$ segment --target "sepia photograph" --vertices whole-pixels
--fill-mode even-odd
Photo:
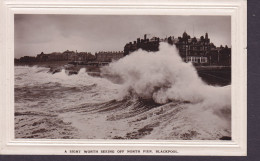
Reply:
[[[224,15],[109,15],[36,14],[14,14],[14,139],[98,139],[121,140],[222,140],[232,141],[231,113],[231,89],[232,85],[231,74],[232,59],[231,26],[231,16]]]
[[[247,113],[247,15],[247,0],[241,0],[192,0],[163,0],[159,2],[155,0],[126,1],[58,0],[47,1],[39,0],[0,0],[0,42],[0,73],[1,77],[0,90],[0,126],[0,155],[58,155],[62,155],[66,158],[70,155],[92,155],[88,157],[113,155],[140,156],[206,156],[247,156],[247,138],[248,126]]]

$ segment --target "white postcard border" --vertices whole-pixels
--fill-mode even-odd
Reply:
[[[247,48],[246,5],[246,0],[195,0],[191,1],[187,0],[182,1],[174,0],[171,1],[163,0],[159,2],[154,0],[150,1],[146,0],[136,1],[129,0],[119,1],[114,0],[108,1],[102,1],[84,0],[79,1],[65,0],[61,1],[55,0],[21,0],[2,0],[0,6],[1,23],[0,28],[0,54],[1,52],[0,67],[1,80],[0,89],[0,104],[1,116],[0,124],[2,128],[0,132],[1,138],[1,145],[0,154],[32,154],[79,155],[194,155],[243,156],[247,154],[247,138],[247,76]],[[38,139],[14,139],[14,42],[14,14],[76,14],[119,15],[184,15],[216,15],[231,16],[232,26],[232,109],[232,141],[186,141],[156,140],[90,140],[82,139],[78,140]],[[89,150],[98,151],[98,153],[84,153]],[[137,150],[132,153],[127,153],[127,150]],[[152,150],[153,153],[144,152],[144,150]],[[102,153],[101,150],[109,150],[106,152]],[[114,153],[108,152],[113,149]]]

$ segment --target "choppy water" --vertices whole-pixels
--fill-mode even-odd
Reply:
[[[93,77],[88,75],[84,68],[76,75],[68,75],[65,70],[54,74],[48,72],[49,68],[39,67],[15,66],[15,138],[46,138],[67,139],[71,138],[80,139],[167,139],[184,140],[188,139],[199,140],[217,140],[224,136],[231,136],[231,96],[230,86],[219,87],[215,87],[207,85],[199,78],[192,64],[182,62],[175,48],[162,43],[159,52],[153,53],[149,53],[142,51],[138,51],[102,69],[102,73],[103,77]]]

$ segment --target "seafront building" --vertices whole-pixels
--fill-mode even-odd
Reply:
[[[77,52],[67,50],[63,52],[54,52],[47,54],[46,54],[42,52],[35,57],[27,56],[22,57],[19,59],[15,59],[15,61],[16,63],[21,62],[27,63],[34,62],[39,62],[58,61],[67,61],[72,63],[73,64],[79,64],[77,63],[86,64],[86,63],[93,64],[107,64],[113,61],[114,61],[118,60],[124,56],[124,52],[122,51],[101,51],[94,54],[96,55],[93,55],[89,52]]]
[[[66,50],[65,52],[61,53],[54,52],[49,54],[44,54],[42,51],[42,53],[37,55],[36,60],[41,62],[44,61],[72,61],[70,62],[77,61],[86,62],[90,61],[101,62],[112,62],[113,60],[117,60],[123,57],[124,56],[124,52],[122,51],[111,51],[109,52],[105,51],[101,51],[94,54],[96,55],[93,55],[89,52],[77,52]]]
[[[207,33],[205,33],[205,38],[203,35],[199,38],[193,37],[193,38],[185,32],[184,32],[182,36],[183,37],[178,37],[176,38],[173,36],[166,37],[165,39],[159,39],[158,37],[154,37],[150,39],[147,39],[147,35],[144,35],[144,39],[142,39],[138,38],[137,41],[127,43],[124,48],[124,54],[127,55],[139,49],[145,50],[148,51],[158,51],[159,49],[159,43],[162,42],[166,42],[172,45],[175,45],[179,51],[179,53],[182,58],[184,62],[191,62],[195,65],[213,65],[230,66],[231,64],[231,48],[226,47],[228,46],[222,47],[224,46],[216,47],[212,42],[211,43]]]
[[[95,54],[96,59],[94,59],[98,62],[110,62],[118,60],[123,57],[124,57],[124,52],[122,51],[108,51],[110,52],[105,51],[101,51],[96,53]]]
[[[148,51],[158,51],[159,49],[159,45],[160,39],[158,37],[154,37],[150,39],[148,37],[147,39],[147,34],[145,34],[143,39],[138,38],[137,41],[127,43],[124,47],[124,55],[128,55],[128,54],[137,50],[140,49]]]
[[[76,50],[76,52],[67,50],[62,53],[56,52],[55,52],[48,54],[44,54],[42,51],[42,53],[37,55],[36,58],[36,59],[38,62],[51,61],[91,61],[95,59],[95,58],[96,57],[89,52],[79,52],[79,54]]]
[[[185,32],[184,32],[181,37],[177,37],[171,36],[161,39],[157,37],[148,38],[147,34],[145,34],[143,39],[137,38],[137,40],[132,42],[127,43],[124,47],[124,51],[103,51],[97,52],[93,55],[89,52],[80,52],[67,50],[63,52],[54,52],[47,54],[42,52],[35,57],[25,56],[19,59],[15,59],[15,62],[33,62],[56,61],[81,62],[92,64],[107,64],[113,61],[119,60],[121,58],[139,49],[141,49],[150,52],[158,51],[160,42],[166,42],[171,45],[175,45],[178,50],[180,55],[184,62],[191,62],[197,66],[231,66],[231,50],[228,46],[222,47],[224,46],[217,47],[210,41],[208,33],[205,33],[205,36],[201,36],[200,38],[192,37]]]

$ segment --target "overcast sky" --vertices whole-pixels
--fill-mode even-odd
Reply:
[[[129,16],[123,15],[119,16],[107,15],[106,16],[102,15],[15,15],[15,57],[19,58],[26,55],[31,56],[35,56],[42,52],[46,53],[57,52],[62,52],[66,50],[82,51],[94,53],[100,51],[122,51],[126,43],[136,40],[138,37],[143,38],[143,34],[149,34],[152,36],[163,38],[167,36],[173,36],[177,37],[182,35],[185,30],[191,36],[199,37],[208,32],[210,40],[217,46],[224,45],[231,45],[231,16],[137,16]]]

